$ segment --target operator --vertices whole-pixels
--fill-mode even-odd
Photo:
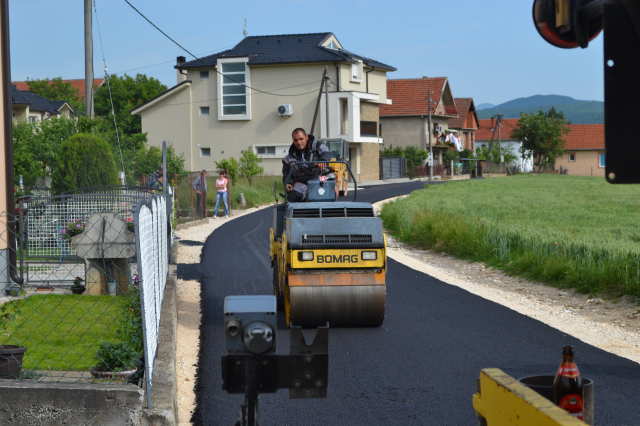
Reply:
[[[314,135],[308,135],[304,129],[300,128],[296,128],[292,134],[293,142],[289,149],[289,154],[282,159],[283,167],[283,177],[287,193],[287,200],[290,202],[302,202],[306,200],[308,189],[306,182],[311,179],[318,177],[319,173],[329,165],[325,163],[317,163],[314,165],[306,164],[295,166],[291,176],[287,179],[293,163],[301,161],[331,161],[332,155],[328,148],[323,144],[315,140]]]

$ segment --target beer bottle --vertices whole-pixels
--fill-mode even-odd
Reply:
[[[554,388],[554,403],[566,411],[573,416],[584,421],[584,391],[582,379],[578,369],[574,361],[574,350],[573,346],[564,346],[562,352],[563,358],[555,378],[553,386]]]

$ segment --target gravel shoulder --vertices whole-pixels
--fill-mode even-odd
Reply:
[[[178,305],[177,346],[178,415],[179,425],[190,425],[193,411],[196,406],[195,390],[196,372],[200,342],[200,330],[201,314],[200,303],[201,285],[199,281],[178,279],[177,283]],[[212,232],[229,221],[269,206],[243,210],[234,210],[229,219],[211,219],[209,223],[178,231],[174,234],[180,238],[180,243],[178,255],[178,264],[199,264],[201,260],[201,252],[206,240]]]
[[[513,277],[478,262],[470,262],[458,259],[446,254],[427,250],[422,250],[387,236],[388,252],[389,257],[413,269],[430,275],[447,283],[464,289],[476,295],[500,304],[524,315],[531,317],[603,350],[631,360],[640,363],[640,303],[624,299],[617,301],[607,301],[600,298],[590,298],[586,295],[577,293],[573,290],[563,290],[540,283],[517,277]],[[375,211],[379,212],[383,204],[402,197],[396,197],[373,204]]]

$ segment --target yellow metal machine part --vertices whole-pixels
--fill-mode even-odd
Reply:
[[[346,196],[348,192],[348,173],[346,165],[343,163],[329,163],[329,166],[332,167],[336,176],[336,186],[339,191],[339,195]],[[331,161],[336,161],[335,157]]]
[[[479,381],[479,390],[473,397],[473,406],[479,418],[484,419],[486,426],[583,426],[587,423],[573,417],[547,399],[527,387],[497,368],[490,368],[481,370]]]
[[[293,320],[295,325],[310,326],[324,325],[328,320],[331,326],[379,326],[383,323],[386,300],[386,235],[384,239],[384,248],[373,249],[363,248],[287,250],[286,234],[276,239],[272,228],[270,234],[270,256],[274,265],[274,294],[282,299],[287,325]],[[299,252],[313,252],[313,261],[303,261],[299,259]],[[376,260],[363,260],[362,252],[376,252]]]

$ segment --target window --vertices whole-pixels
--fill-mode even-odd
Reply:
[[[210,149],[211,148],[200,148],[200,156],[203,157],[209,157],[211,156]]]
[[[570,153],[569,156],[569,162],[575,162],[575,153]]]
[[[36,116],[29,116],[29,120],[31,124],[37,123],[38,119],[38,117]]]
[[[200,79],[208,79],[209,77],[209,71],[200,71]]]
[[[200,107],[200,115],[203,116],[209,116],[210,114],[210,109],[207,105],[206,107]]]
[[[245,81],[245,62],[237,62],[235,63],[225,63],[221,64],[222,72],[222,115],[226,116],[243,115],[247,115],[247,101]]]
[[[599,153],[599,167],[604,168],[605,166],[605,154],[603,153]]]
[[[258,147],[256,148],[257,152],[257,154],[262,155],[275,155],[276,151],[276,150],[275,146],[266,146],[261,147]]]
[[[339,50],[339,49],[335,43],[333,42],[335,41],[331,41],[326,47],[333,50]]]
[[[351,81],[360,82],[362,81],[363,71],[363,63],[360,59],[356,62],[358,63],[352,64],[352,72]]]

